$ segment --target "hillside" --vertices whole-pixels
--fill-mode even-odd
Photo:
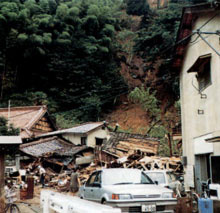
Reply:
[[[165,82],[161,81],[160,73],[160,69],[161,61],[159,60],[153,65],[155,69],[148,68],[152,63],[146,60],[147,56],[141,57],[136,51],[135,55],[133,51],[135,44],[135,40],[141,27],[141,23],[142,19],[141,16],[133,15],[126,17],[126,11],[123,10],[124,14],[123,18],[128,18],[130,21],[130,25],[126,28],[123,39],[118,36],[120,44],[122,45],[122,51],[117,54],[123,59],[120,63],[121,67],[120,73],[123,77],[131,90],[136,87],[140,87],[142,85],[146,85],[152,89],[156,91],[156,97],[159,102],[158,108],[159,107],[161,111],[161,120],[165,116],[167,112],[173,115],[171,117],[177,117],[179,116],[174,106],[174,104],[177,99],[176,94],[173,92],[170,84]],[[138,133],[145,134],[151,125],[151,120],[147,112],[143,108],[140,104],[133,104],[130,100],[129,102],[128,96],[122,95],[118,105],[114,109],[110,114],[104,118],[113,126],[117,123],[119,124],[121,129],[125,131]]]
[[[173,3],[163,10],[151,10],[145,0],[138,1],[134,0],[110,0],[104,3],[97,0],[80,1],[74,0],[40,0],[36,1],[30,0],[17,1],[1,0],[0,6],[0,107],[7,107],[9,99],[11,106],[47,105],[50,112],[55,118],[59,128],[67,128],[79,123],[101,120],[108,120],[110,124],[119,123],[122,130],[144,133],[152,126],[159,124],[168,130],[163,120],[168,120],[167,114],[176,114],[175,103],[178,99],[178,75],[171,69],[172,59],[171,49],[162,55],[163,51],[174,44],[183,3]]]

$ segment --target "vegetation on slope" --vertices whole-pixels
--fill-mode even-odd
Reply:
[[[131,101],[142,105],[147,100],[137,95],[142,93],[153,99],[144,108],[152,121],[146,132],[156,132],[151,127],[159,128],[153,124],[159,124],[169,132],[168,122],[176,120],[166,110],[160,111],[165,99],[167,108],[174,105],[175,101],[179,99],[178,76],[170,70],[172,59],[172,48],[181,16],[181,8],[187,4],[195,3],[195,0],[177,1],[172,0],[168,8],[152,11],[146,1],[127,0],[123,2],[119,0],[16,0],[1,0],[0,5],[0,92],[1,107],[6,107],[10,98],[12,106],[47,104],[50,112],[56,116],[59,126],[64,128],[69,127],[76,123],[88,121],[98,121],[103,114],[112,110],[116,100],[123,94],[127,94],[133,90]],[[131,77],[136,83],[131,85],[122,78],[120,71],[122,61],[132,72]],[[136,24],[132,18],[134,14],[137,21],[141,20],[140,26]],[[138,57],[139,65],[134,64]],[[148,113],[157,112],[152,116]],[[135,85],[140,86],[135,90]]]
[[[0,2],[0,65],[1,83],[0,91],[1,107],[7,106],[7,100],[11,99],[12,105],[49,104],[49,110],[53,113],[59,113],[62,118],[70,120],[70,123],[75,120],[85,121],[90,120],[97,120],[101,112],[111,107],[115,98],[127,91],[127,87],[119,73],[119,66],[117,56],[116,56],[118,45],[115,39],[115,32],[120,29],[120,2],[116,0],[88,0],[84,1],[70,0],[41,0],[37,1],[31,0],[16,1],[4,0]]]

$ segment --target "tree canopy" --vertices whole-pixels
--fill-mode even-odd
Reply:
[[[70,126],[75,122],[99,120],[103,112],[108,112],[112,107],[119,96],[128,93],[128,88],[120,72],[120,61],[119,52],[125,52],[128,56],[128,64],[134,54],[141,56],[147,63],[148,67],[143,68],[154,72],[154,64],[159,65],[158,80],[178,97],[178,78],[170,73],[171,54],[169,47],[174,45],[178,26],[181,16],[181,8],[188,3],[195,3],[197,0],[186,0],[181,3],[176,0],[172,0],[168,8],[156,11],[151,11],[147,1],[125,0],[36,0],[0,0],[0,107],[6,107],[10,98],[12,106],[33,105],[46,104],[52,114],[59,118],[60,126]],[[129,15],[123,16],[124,12],[141,17],[141,24],[137,32],[127,27],[129,20]],[[122,42],[127,39],[131,42]]]
[[[115,38],[115,32],[120,29],[119,10],[121,2],[116,0],[84,0],[80,1],[74,0],[16,0],[12,1],[8,0],[2,0],[0,4],[0,73],[1,77],[0,92],[1,105],[4,107],[8,99],[11,99],[12,105],[25,105],[47,103],[52,113],[76,110],[78,119],[85,120],[97,120],[100,115],[100,111],[106,110],[110,108],[111,104],[118,95],[125,92],[127,88],[125,83],[119,72],[119,65],[117,57],[117,52],[118,44]]]

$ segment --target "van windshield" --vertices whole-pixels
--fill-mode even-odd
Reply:
[[[111,185],[130,184],[154,184],[152,180],[145,174],[142,171],[134,169],[112,169],[108,170],[107,168],[102,174],[102,183],[105,185]]]
[[[159,185],[160,184],[165,184],[166,182],[165,181],[165,177],[164,173],[160,172],[148,172],[150,173],[146,173],[153,181],[157,181]]]

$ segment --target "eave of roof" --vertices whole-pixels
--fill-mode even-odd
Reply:
[[[207,54],[205,55],[199,56],[192,66],[189,68],[187,72],[189,73],[192,72],[199,72],[199,67],[200,67],[207,63],[211,60],[211,54]]]
[[[22,144],[22,141],[20,136],[0,136],[0,144],[6,144],[10,145],[15,144]]]
[[[14,107],[10,107],[10,112],[11,111],[17,111],[26,109],[27,110],[34,110],[39,109],[43,107],[44,108],[47,106],[45,105],[40,105],[38,106],[28,106]],[[9,108],[0,108],[0,112],[7,111],[9,110]]]
[[[60,130],[44,134],[43,134],[39,136],[36,137],[40,137],[56,135],[65,134],[69,133],[82,135],[80,134],[86,134],[92,131],[93,131],[98,128],[102,127],[104,124],[104,122],[95,122],[93,123],[89,123],[81,124],[71,128]],[[91,128],[85,129],[83,131],[83,127],[81,131],[80,128],[87,125],[91,125]],[[93,128],[92,126],[93,124]]]

